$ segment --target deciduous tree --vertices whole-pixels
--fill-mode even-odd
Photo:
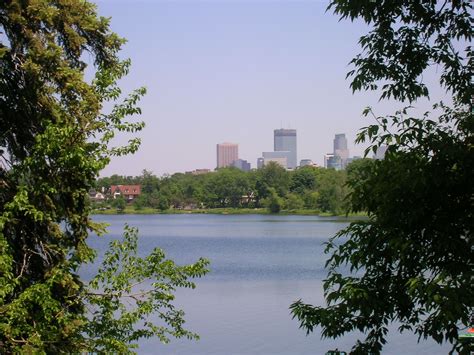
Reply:
[[[326,250],[330,255],[327,265],[329,273],[324,285],[327,307],[317,307],[298,301],[291,306],[293,315],[299,319],[303,328],[310,332],[320,325],[324,337],[337,337],[356,330],[366,333],[365,340],[356,342],[353,353],[380,353],[385,342],[389,324],[395,322],[400,331],[412,331],[422,339],[431,338],[440,343],[451,342],[455,351],[469,354],[469,344],[459,342],[459,333],[465,330],[472,318],[474,304],[473,275],[474,265],[473,231],[474,171],[474,120],[471,106],[473,54],[470,44],[472,37],[472,3],[468,1],[361,1],[339,0],[332,1],[330,7],[343,18],[361,19],[371,25],[371,32],[360,39],[363,52],[352,61],[354,68],[349,74],[353,79],[351,85],[353,90],[381,90],[381,97],[412,102],[429,95],[429,89],[424,80],[425,69],[435,64],[440,72],[440,85],[452,95],[453,107],[435,103],[432,113],[428,112],[421,117],[412,117],[409,109],[402,109],[394,115],[383,117],[373,115],[377,122],[361,130],[357,141],[369,141],[371,151],[382,145],[389,145],[385,159],[359,168],[359,179],[349,178],[351,211],[368,211],[369,219],[353,223],[330,240]],[[363,112],[372,115],[371,108]],[[351,273],[344,272],[347,264]]]

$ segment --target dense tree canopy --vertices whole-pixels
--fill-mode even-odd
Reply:
[[[111,156],[135,152],[140,142],[132,138],[125,147],[110,147],[109,143],[117,131],[135,132],[143,128],[143,122],[126,121],[126,117],[141,113],[136,103],[146,90],[140,89],[118,102],[121,92],[115,82],[128,72],[129,61],[119,61],[118,52],[124,41],[109,29],[109,20],[98,16],[94,5],[85,0],[6,0],[0,2],[0,353],[74,353],[107,351],[124,353],[141,337],[157,335],[166,340],[166,334],[177,336],[193,336],[182,329],[182,314],[177,310],[165,311],[159,328],[144,320],[147,314],[162,308],[170,310],[173,289],[178,286],[193,287],[186,278],[201,275],[205,272],[205,260],[188,267],[176,267],[157,250],[147,260],[134,256],[135,232],[125,231],[125,249],[120,245],[113,245],[100,277],[89,285],[78,277],[78,270],[83,263],[92,261],[96,253],[87,246],[86,240],[90,232],[104,233],[104,226],[93,223],[89,216],[88,191],[94,184],[100,170],[108,163]],[[154,289],[143,291],[146,300],[135,298],[137,307],[124,309],[121,304],[130,292],[142,292],[130,285],[145,283],[152,278],[161,280]],[[90,60],[91,73],[96,72],[91,82],[85,80],[86,59]],[[116,102],[108,114],[102,109],[106,101]],[[134,271],[127,267],[127,261],[141,266]],[[156,265],[166,265],[166,269],[159,269]]]
[[[138,210],[148,207],[161,210],[172,208],[178,209],[183,208],[260,208],[269,206],[270,196],[272,201],[279,201],[279,211],[310,210],[314,213],[320,212],[334,214],[343,214],[346,210],[345,200],[349,191],[345,186],[347,172],[308,166],[291,171],[287,171],[274,163],[270,163],[262,169],[246,172],[233,168],[224,168],[206,174],[198,175],[177,173],[171,176],[156,177],[152,173],[144,171],[141,176],[131,177],[115,175],[98,179],[96,189],[108,191],[112,185],[125,184],[140,184],[142,188],[141,195],[133,201],[132,205]],[[93,207],[98,208],[116,207],[116,200],[109,194],[106,201],[93,203]],[[360,159],[363,162],[371,159]]]
[[[473,275],[474,265],[473,230],[474,174],[474,121],[472,108],[469,104],[472,95],[473,53],[469,44],[472,39],[472,3],[468,1],[367,1],[334,0],[329,7],[343,18],[361,18],[372,26],[371,32],[360,39],[363,52],[352,61],[354,68],[350,73],[353,90],[377,90],[381,85],[381,97],[413,102],[430,94],[423,78],[426,68],[436,64],[441,73],[439,83],[452,97],[452,107],[439,103],[434,103],[433,110],[420,117],[411,117],[409,107],[387,117],[375,117],[377,123],[361,130],[357,141],[369,141],[373,150],[382,145],[389,145],[384,160],[356,165],[347,171],[350,194],[350,209],[354,211],[367,210],[369,220],[356,222],[338,233],[327,245],[329,273],[324,285],[327,307],[317,307],[298,301],[291,306],[294,315],[309,333],[320,325],[324,337],[338,337],[355,330],[365,332],[365,339],[354,345],[353,353],[380,353],[385,342],[389,324],[394,322],[400,331],[412,331],[422,338],[431,338],[440,343],[447,341],[453,344],[454,350],[469,354],[470,345],[459,341],[459,334],[464,331],[472,320],[474,305]],[[371,109],[365,109],[364,114],[373,114]]]

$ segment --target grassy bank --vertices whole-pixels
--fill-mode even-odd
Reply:
[[[211,214],[234,215],[257,214],[267,215],[271,213],[265,208],[224,208],[202,209],[183,210],[173,209],[162,211],[151,208],[145,208],[137,210],[132,207],[127,207],[122,211],[118,211],[114,208],[105,210],[93,210],[93,214],[111,215],[122,214],[138,214],[142,215],[155,214]],[[284,210],[280,211],[279,215],[303,215],[326,216],[334,216],[333,214],[327,213],[322,213],[317,210],[303,209],[296,210]],[[349,216],[368,216],[364,213],[359,213],[357,214],[349,214]],[[346,216],[343,214],[339,216]]]

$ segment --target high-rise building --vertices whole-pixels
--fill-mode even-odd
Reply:
[[[274,151],[279,152],[284,151],[289,153],[287,157],[287,169],[295,169],[297,166],[297,138],[295,129],[275,129],[274,132]]]
[[[286,169],[288,169],[288,163],[290,160],[292,156],[292,152],[288,151],[275,151],[273,152],[263,152],[262,154],[264,161],[264,165],[268,164],[268,162],[272,161],[276,162],[280,165]]]
[[[250,171],[251,169],[251,164],[247,161],[242,159],[238,159],[234,161],[233,161],[231,165],[232,166],[239,169],[243,171]]]
[[[261,157],[257,159],[257,169],[260,169],[264,167],[264,159],[265,158]]]
[[[341,161],[342,167],[343,168],[345,167],[347,163],[347,159],[349,158],[349,151],[347,147],[347,140],[344,133],[341,134],[336,134],[333,142],[334,144],[334,148],[333,152],[334,156],[335,156],[339,157]]]
[[[238,144],[230,143],[220,143],[222,144],[217,144],[217,168],[221,168],[230,166],[234,161],[238,159]]]
[[[325,168],[332,168],[336,170],[342,170],[343,168],[343,166],[342,161],[340,156],[333,154],[329,153],[324,156],[324,162]]]

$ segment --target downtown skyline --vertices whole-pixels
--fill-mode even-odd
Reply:
[[[239,142],[239,155],[255,165],[258,157],[273,146],[273,137],[268,127],[298,128],[298,159],[311,159],[320,166],[324,166],[324,156],[332,146],[333,135],[337,132],[345,132],[349,149],[353,155],[362,155],[365,146],[355,146],[353,142],[360,127],[373,123],[373,119],[361,115],[365,106],[372,106],[378,115],[392,113],[402,105],[389,102],[378,102],[379,94],[374,92],[352,94],[346,74],[351,68],[347,63],[361,51],[357,44],[358,37],[368,28],[360,23],[339,22],[337,17],[325,11],[327,3],[320,1],[198,1],[150,1],[104,0],[98,2],[99,12],[105,16],[111,16],[111,28],[127,40],[122,56],[132,60],[131,74],[120,83],[124,93],[145,85],[149,91],[140,103],[143,113],[140,118],[147,126],[138,136],[143,140],[139,151],[132,155],[114,159],[101,175],[106,176],[114,174],[139,175],[144,168],[158,175],[215,167],[215,143],[224,141]],[[432,91],[432,100],[445,99],[445,93]],[[428,108],[425,102],[414,103],[422,111]],[[116,143],[126,142],[130,136],[117,137]],[[425,81],[432,81],[434,76],[428,72]]]
[[[273,161],[290,171],[306,165],[310,165],[328,168],[334,168],[337,170],[345,169],[350,162],[361,157],[357,155],[351,156],[347,140],[345,133],[335,133],[333,141],[333,145],[332,152],[323,155],[323,159],[324,163],[321,165],[316,163],[312,158],[304,157],[298,157],[297,152],[298,142],[296,129],[274,129],[274,151],[264,151],[256,162],[249,162],[243,157],[239,155],[239,142],[231,142],[218,143],[216,146],[216,166],[214,170],[233,166],[243,170],[240,166],[233,164],[237,162],[246,164],[250,163],[253,169],[259,169],[269,162]],[[382,159],[386,149],[386,145],[376,154],[367,157],[378,159]],[[193,170],[203,170],[212,171],[208,167],[201,167]]]

